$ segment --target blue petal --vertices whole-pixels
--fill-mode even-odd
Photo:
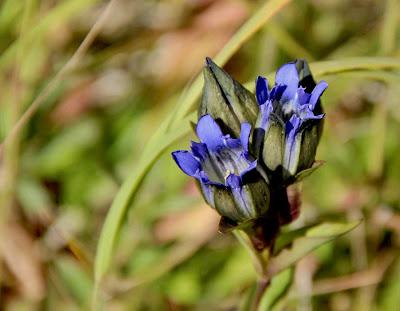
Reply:
[[[299,149],[298,151],[299,146],[296,146],[296,140],[297,136],[302,134],[297,132],[301,125],[301,119],[294,114],[286,124],[286,140],[285,147],[284,162],[284,166],[292,175],[295,174],[297,163],[298,155]]]
[[[214,207],[214,191],[213,187],[208,184],[201,182],[200,185],[202,192],[205,198],[207,203],[211,206]]]
[[[318,100],[322,94],[328,86],[328,84],[324,81],[320,81],[313,90],[311,96],[309,104],[310,105],[310,109],[313,110],[315,107]]]
[[[314,115],[314,114],[309,108],[308,106],[309,105],[301,107],[298,111],[298,116],[302,119],[300,120],[304,121],[312,119],[322,119],[325,115],[326,114]]]
[[[198,136],[201,142],[207,145],[208,149],[213,152],[217,151],[220,147],[224,146],[223,134],[215,120],[208,114],[201,117],[198,122],[196,130]]]
[[[276,74],[275,83],[278,85],[286,85],[286,89],[284,91],[282,95],[282,99],[283,103],[288,101],[294,97],[297,91],[299,83],[299,78],[297,70],[295,63],[288,63],[279,68]]]
[[[251,125],[248,123],[242,123],[241,126],[240,140],[243,148],[247,153],[248,151],[249,140],[251,129]]]
[[[224,138],[224,142],[225,146],[231,149],[241,148],[241,143],[240,139],[234,139],[229,137],[231,136],[227,135]]]
[[[182,171],[186,174],[193,177],[196,177],[199,171],[201,170],[201,166],[198,160],[195,159],[192,154],[188,151],[176,151],[172,153],[172,156],[175,161]]]
[[[297,116],[294,114],[293,114],[290,119],[290,120],[286,122],[286,135],[290,135],[290,134],[294,135],[297,131],[299,128],[301,124],[301,119]]]
[[[252,162],[251,162],[249,166],[243,171],[241,172],[240,177],[244,177],[243,176],[257,168],[257,160],[256,160]]]
[[[238,176],[234,174],[229,174],[226,179],[226,185],[232,189],[242,188],[241,187],[242,183],[241,182],[241,178]]]
[[[309,112],[303,119],[302,117],[303,121],[308,120],[315,120],[322,119],[325,115],[326,114],[315,115],[311,112]]]
[[[269,117],[271,113],[273,110],[273,106],[271,101],[269,99],[265,104],[261,105],[260,108],[261,119],[259,124],[260,128],[265,129],[267,128]]]
[[[264,104],[269,98],[269,94],[268,81],[266,78],[260,76],[257,78],[256,85],[256,95],[259,106],[260,105]]]
[[[309,103],[310,97],[311,95],[309,93],[305,92],[305,89],[301,87],[297,89],[298,100],[298,104],[301,106],[299,107],[304,106]]]
[[[224,184],[219,182],[213,181],[210,180],[208,175],[207,174],[203,169],[202,171],[200,171],[198,175],[199,177],[198,179],[200,180],[201,184],[208,185],[223,187],[225,187],[225,185]]]
[[[271,103],[274,99],[275,100],[279,101],[280,100],[282,95],[286,88],[286,86],[284,85],[275,85],[271,91],[270,93],[270,97]]]
[[[191,144],[191,148],[193,155],[201,161],[205,159],[207,155],[207,148],[205,144],[201,143],[193,142],[192,140]]]

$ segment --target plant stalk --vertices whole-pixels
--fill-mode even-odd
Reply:
[[[265,276],[258,280],[257,284],[256,293],[255,293],[253,301],[250,308],[251,311],[256,311],[259,309],[262,298],[264,295],[269,286],[270,282],[270,279],[267,277]]]

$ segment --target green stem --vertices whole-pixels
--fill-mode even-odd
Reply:
[[[270,254],[263,254],[259,252],[254,248],[252,243],[250,239],[247,234],[240,230],[234,230],[233,233],[240,243],[247,251],[252,259],[255,269],[260,278],[263,278],[266,274],[267,268],[266,270],[268,255]]]
[[[246,233],[240,230],[234,230],[233,232],[235,236],[248,252],[252,259],[256,271],[258,275],[257,288],[251,303],[249,311],[257,311],[260,305],[262,298],[267,290],[270,283],[270,278],[267,273],[267,268],[271,250],[268,248],[261,252],[255,249],[252,242],[249,237]]]
[[[264,277],[257,281],[257,286],[253,301],[250,308],[250,311],[256,311],[259,309],[262,298],[264,295],[269,286],[270,282],[269,278],[265,277]]]

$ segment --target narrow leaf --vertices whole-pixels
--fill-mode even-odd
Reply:
[[[258,309],[259,311],[266,310],[271,310],[279,301],[285,294],[290,287],[293,279],[293,269],[286,269],[274,277],[271,282],[265,293],[261,299],[260,306]]]
[[[303,236],[296,238],[290,246],[284,249],[276,256],[270,260],[267,273],[271,277],[291,266],[297,261],[313,250],[322,245],[329,242],[353,229],[359,225],[361,221],[348,223],[324,223],[308,229]]]
[[[324,164],[325,164],[325,161],[315,161],[311,167],[307,169],[303,170],[296,174],[295,178],[296,182],[300,182],[301,181],[305,178],[311,175],[313,172]]]

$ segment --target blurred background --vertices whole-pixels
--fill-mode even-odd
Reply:
[[[60,76],[55,75],[68,61],[106,8],[107,2],[98,0],[0,0],[0,137],[2,142],[23,113],[51,82],[56,81],[27,122],[2,151],[0,184],[0,310],[84,310],[89,308],[93,284],[93,264],[99,235],[107,212],[121,184],[135,168],[146,143],[170,112],[182,91],[200,72],[206,56],[214,56],[264,2],[251,0],[186,0],[152,1],[116,0],[98,33],[74,67]],[[326,113],[325,130],[317,157],[327,163],[302,184],[303,200],[300,218],[290,226],[295,228],[323,220],[365,220],[357,229],[309,254],[296,264],[293,282],[282,310],[361,310],[400,310],[400,290],[400,72],[396,71],[355,72],[323,76],[330,86],[322,98]],[[217,232],[219,218],[202,200],[192,180],[180,172],[166,151],[144,180],[124,222],[113,257],[112,267],[103,288],[108,310],[235,310],[247,289],[254,283],[256,276],[250,258],[231,234],[222,235]],[[291,2],[247,42],[229,61],[224,68],[239,81],[252,83],[257,75],[270,73],[285,62],[304,57],[310,62],[324,60],[339,60],[350,57],[376,57],[389,56],[400,61],[400,5],[398,0],[300,0]],[[168,151],[188,147],[188,136]]]

